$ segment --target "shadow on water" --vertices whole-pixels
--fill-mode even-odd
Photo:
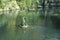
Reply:
[[[60,30],[60,10],[59,12],[60,8],[56,7],[58,8],[54,8],[51,10],[54,10],[50,12],[52,12],[50,17],[54,28],[57,30]]]
[[[0,40],[4,35],[5,37],[6,32],[7,34],[6,28],[7,30],[7,23],[0,25]]]
[[[60,17],[55,16],[51,16],[52,22],[54,26],[55,29],[60,30]]]

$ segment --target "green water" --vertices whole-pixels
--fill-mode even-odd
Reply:
[[[47,20],[46,22],[45,16],[43,19],[40,15],[40,13],[43,13],[39,11],[37,12],[33,12],[35,11],[30,12],[23,10],[24,11],[17,10],[13,10],[11,11],[5,11],[1,12],[2,14],[0,16],[0,40],[59,40],[59,34],[60,32],[53,28],[53,25],[51,19],[50,20],[49,15]],[[21,28],[16,25],[21,24],[23,16],[25,18],[25,22],[28,26],[28,28],[24,29]],[[48,11],[48,13],[49,13],[49,12]]]

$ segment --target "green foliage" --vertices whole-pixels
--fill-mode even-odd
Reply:
[[[0,8],[4,8],[5,7],[5,3],[12,1],[10,0],[0,0]]]
[[[3,8],[4,6],[3,2],[0,0],[0,8]]]
[[[7,3],[12,1],[16,1],[19,6],[22,7],[27,7],[25,6],[31,7],[33,3],[37,3],[35,2],[39,3],[39,0],[0,0],[0,8],[4,8],[4,7],[6,4]]]
[[[26,6],[31,7],[33,5],[31,4],[39,3],[39,0],[16,0],[19,6],[21,7],[25,7]]]

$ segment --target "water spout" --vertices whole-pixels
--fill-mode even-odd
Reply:
[[[23,24],[22,28],[27,28],[28,26],[26,23],[26,21],[24,17],[21,19],[23,20]]]
[[[23,16],[22,20],[24,26],[25,24],[25,18]]]
[[[26,23],[25,17],[22,17],[21,24],[20,24],[17,26],[23,29],[29,28],[28,27],[28,25]]]

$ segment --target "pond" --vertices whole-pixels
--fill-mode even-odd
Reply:
[[[51,19],[50,16],[55,11],[51,9],[51,10],[45,10],[45,14],[44,13],[42,10],[39,10],[39,11],[26,11],[26,10],[20,11],[20,10],[0,11],[1,15],[0,15],[0,40],[60,40],[60,32],[59,32],[60,30],[57,30],[56,28],[55,29]],[[27,28],[22,28],[19,26],[18,25],[21,25],[21,23],[25,25],[28,25],[28,27]],[[44,14],[44,16],[41,16],[41,14]],[[47,16],[45,16],[45,14],[47,14]],[[48,13],[48,14],[47,13]]]

